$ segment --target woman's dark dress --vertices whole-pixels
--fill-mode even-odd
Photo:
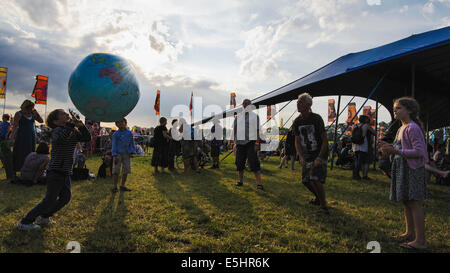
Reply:
[[[168,167],[169,148],[169,144],[168,140],[164,138],[163,133],[163,131],[168,131],[166,127],[164,126],[158,125],[154,130],[155,145],[152,157],[151,165],[155,167],[159,166],[164,168]]]
[[[13,152],[13,159],[14,171],[19,172],[23,165],[28,154],[32,152],[35,152],[36,148],[36,141],[35,120],[33,116],[31,119],[26,118],[20,111],[19,113],[20,115],[19,126],[17,129],[15,136]]]

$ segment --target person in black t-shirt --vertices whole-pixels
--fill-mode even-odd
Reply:
[[[295,137],[295,145],[297,153],[299,157],[299,161],[302,167],[302,183],[317,197],[309,202],[312,204],[319,205],[322,212],[328,213],[324,187],[327,171],[328,141],[323,120],[320,115],[311,112],[312,98],[308,93],[304,93],[298,96],[297,107],[300,114],[294,121],[293,126]]]
[[[167,128],[166,129],[167,120],[165,117],[161,117],[159,121],[160,125],[155,128],[154,131],[155,145],[152,158],[151,164],[154,168],[154,174],[159,173],[158,166],[160,166],[162,172],[164,172],[164,168],[168,167],[169,146],[169,142],[172,138],[169,136]]]

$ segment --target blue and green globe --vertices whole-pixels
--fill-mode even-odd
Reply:
[[[139,86],[135,75],[135,71],[131,64],[121,57],[109,54],[100,53],[96,53],[88,56],[78,65],[71,75],[68,86],[69,95],[76,108],[87,118],[91,120],[106,122],[114,122],[128,115],[134,108],[139,100],[140,96]]]

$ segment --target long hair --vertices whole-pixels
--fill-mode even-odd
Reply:
[[[422,130],[425,136],[424,123],[419,119],[420,108],[419,104],[414,98],[410,97],[402,97],[400,98],[399,98],[394,101],[394,106],[395,104],[399,104],[401,105],[411,112],[410,115],[411,120],[412,120],[419,125]]]

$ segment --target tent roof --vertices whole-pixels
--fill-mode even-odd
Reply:
[[[345,95],[367,97],[384,73],[389,73],[370,99],[377,101],[386,107],[392,113],[393,99],[411,94],[412,86],[412,72],[414,66],[415,97],[421,105],[421,117],[424,122],[429,121],[429,130],[450,125],[450,26],[440,29],[419,34],[385,45],[361,52],[348,54],[301,78],[277,89],[252,100],[252,104],[258,106],[275,104],[290,100],[296,99],[298,95],[304,92],[309,92],[313,97],[322,96]],[[235,112],[234,108],[226,112]],[[203,120],[202,123],[207,122],[209,118]]]
[[[393,100],[404,95],[411,95],[412,67],[415,66],[415,97],[421,105],[422,121],[429,120],[429,128],[432,129],[450,125],[450,26],[440,29],[419,34],[382,46],[361,52],[348,54],[305,76],[293,82],[252,100],[253,105],[268,105],[294,99],[303,92],[308,92],[313,96],[349,95],[367,97],[383,74],[389,72],[371,99],[379,102],[392,112]]]

